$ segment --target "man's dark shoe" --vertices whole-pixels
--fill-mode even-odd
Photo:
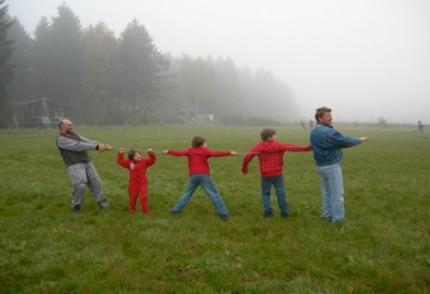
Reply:
[[[80,213],[80,205],[76,205],[72,207],[72,212],[75,213]]]

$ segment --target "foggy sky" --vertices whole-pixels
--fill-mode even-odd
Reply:
[[[146,28],[160,51],[178,57],[185,54],[195,57],[217,56],[231,57],[239,68],[247,66],[254,70],[261,68],[272,71],[277,78],[289,86],[301,110],[301,118],[305,120],[312,119],[316,108],[320,106],[332,107],[335,121],[359,121],[376,122],[380,117],[394,123],[415,123],[421,119],[425,125],[430,123],[430,1],[426,0],[218,0],[70,0],[5,0],[9,7],[9,14],[18,18],[29,34],[33,33],[41,17],[45,16],[49,19],[58,16],[57,9],[64,1],[80,19],[83,28],[102,21],[118,36],[135,17]]]

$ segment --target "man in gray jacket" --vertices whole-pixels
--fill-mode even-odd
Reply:
[[[67,168],[68,174],[73,185],[72,202],[72,212],[79,212],[84,199],[84,190],[86,186],[88,186],[100,209],[105,210],[109,208],[108,202],[104,195],[103,188],[100,178],[87,152],[89,150],[96,150],[103,151],[113,149],[110,145],[104,144],[94,141],[89,140],[75,133],[73,127],[73,123],[68,119],[62,119],[59,124],[60,133],[56,139],[56,144]]]
[[[323,208],[322,217],[334,223],[344,220],[345,215],[344,204],[344,197],[343,176],[340,162],[343,158],[343,154],[342,149],[354,146],[362,143],[368,141],[368,137],[348,137],[344,136],[332,127],[332,120],[331,109],[326,107],[321,107],[316,110],[315,118],[317,122],[317,126],[312,129],[310,136],[311,144],[313,148],[314,159],[317,165],[317,169],[320,176],[320,180]]]

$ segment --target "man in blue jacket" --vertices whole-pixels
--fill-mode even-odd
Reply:
[[[331,126],[332,120],[331,109],[326,107],[321,107],[316,110],[315,117],[317,124],[311,131],[310,138],[313,149],[314,159],[316,162],[318,172],[320,176],[320,182],[322,197],[322,204],[323,206],[322,217],[334,223],[341,221],[345,218],[343,177],[340,162],[343,158],[342,148],[351,147],[362,143],[368,141],[368,137],[345,137]]]

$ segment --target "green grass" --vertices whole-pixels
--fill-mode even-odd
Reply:
[[[257,158],[251,163],[249,175],[243,176],[240,171],[242,156],[209,159],[213,178],[232,216],[228,222],[221,221],[204,192],[199,189],[180,215],[170,216],[169,211],[184,191],[188,179],[186,159],[158,154],[158,162],[148,170],[151,214],[130,214],[127,210],[127,171],[116,164],[116,152],[90,152],[102,180],[112,209],[108,215],[100,212],[88,193],[80,215],[70,213],[70,182],[54,141],[56,130],[35,131],[19,130],[0,132],[0,293],[430,293],[430,139],[422,140],[418,133],[394,135],[414,128],[337,127],[345,135],[371,137],[369,142],[344,151],[345,157],[343,164],[347,220],[342,225],[334,225],[320,220],[319,180],[311,153],[286,153],[284,160],[285,181],[291,215],[287,220],[280,217],[274,195],[271,200],[276,216],[272,219],[263,219]],[[157,151],[189,148],[193,135],[205,136],[212,150],[233,150],[243,154],[259,141],[260,127],[195,126],[159,126],[111,128],[76,127],[85,137],[111,144],[115,148],[123,147],[152,148]],[[277,126],[278,140],[292,144],[307,145],[309,135],[298,126]]]

